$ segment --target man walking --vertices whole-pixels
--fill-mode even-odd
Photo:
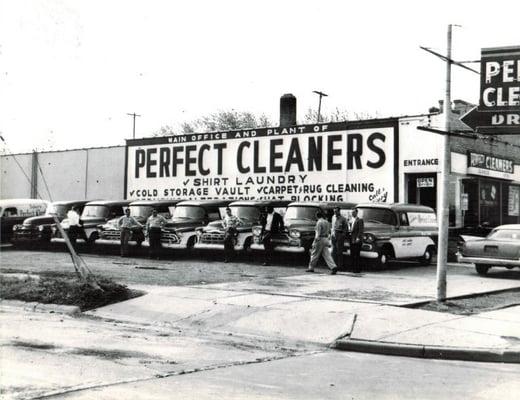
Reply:
[[[324,217],[323,212],[319,211],[316,213],[318,220],[315,229],[315,238],[312,245],[310,257],[310,261],[307,272],[314,272],[314,269],[319,259],[320,255],[322,255],[330,270],[330,275],[335,275],[337,272],[337,267],[331,255],[329,248],[329,240],[331,228],[329,222]]]
[[[280,214],[274,211],[273,206],[267,206],[266,211],[266,215],[262,219],[262,242],[264,246],[264,261],[263,265],[266,266],[270,265],[273,253],[272,239],[272,235],[280,233],[284,228],[284,224],[283,219]]]
[[[225,232],[224,239],[224,247],[225,257],[224,262],[227,263],[234,257],[234,245],[235,237],[237,233],[237,227],[240,223],[239,217],[232,215],[230,207],[226,207],[226,214],[222,222],[223,227]]]
[[[332,233],[331,231],[333,249],[332,254],[338,268],[339,269],[343,269],[343,258],[344,242],[346,238],[348,231],[348,222],[346,218],[340,213],[340,208],[335,206],[334,210],[334,214],[332,218]]]
[[[152,211],[152,215],[147,219],[146,226],[146,230],[148,235],[149,249],[149,258],[155,258],[159,259],[159,252],[161,248],[161,233],[162,227],[168,222],[162,215],[158,215],[157,209],[154,208]]]
[[[360,258],[360,252],[362,244],[362,239],[364,232],[364,224],[363,219],[358,217],[358,210],[354,209],[352,213],[353,220],[351,230],[350,255],[351,253],[353,273],[361,273]]]
[[[130,214],[130,209],[126,207],[125,214],[118,220],[118,225],[120,230],[121,250],[121,256],[124,257],[128,256],[128,242],[132,234],[132,229],[138,228],[142,228],[141,224],[132,216]]]

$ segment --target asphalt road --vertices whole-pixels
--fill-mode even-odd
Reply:
[[[520,388],[520,365],[510,365],[426,360],[339,352],[315,344],[269,339],[246,335],[238,336],[216,330],[203,329],[202,325],[163,324],[144,324],[107,320],[92,316],[73,317],[10,309],[0,313],[2,356],[4,367],[0,373],[0,384],[5,390],[5,398],[43,398],[111,399],[115,398],[136,399],[280,399],[362,399],[441,398],[504,399],[515,398]],[[94,272],[128,285],[146,284],[164,286],[277,279],[284,276],[301,275],[306,265],[299,257],[277,258],[274,266],[264,267],[258,254],[253,253],[228,264],[222,263],[220,253],[202,253],[196,256],[172,251],[165,260],[151,260],[144,257],[120,258],[115,247],[106,249],[109,255],[82,253],[84,260]],[[43,271],[72,272],[70,256],[57,245],[45,250],[23,250],[2,247],[0,262],[2,271],[28,271],[36,273]],[[397,263],[390,266],[390,273],[398,281],[416,281],[418,276],[435,276],[435,266],[419,267],[413,263]],[[520,279],[520,271],[495,270],[491,272],[490,278]],[[474,269],[468,266],[450,265],[450,275],[475,275]]]
[[[306,267],[306,259],[303,255],[283,254],[276,254],[271,266],[262,266],[263,257],[260,251],[237,255],[235,262],[223,263],[223,253],[213,251],[191,253],[184,251],[165,251],[164,256],[161,260],[152,260],[147,258],[147,249],[134,249],[131,257],[121,258],[118,254],[119,246],[96,244],[92,249],[82,245],[79,249],[80,254],[93,272],[127,285],[137,284],[166,286],[173,285],[186,285],[241,281],[260,278],[268,279],[301,274]],[[73,273],[73,265],[63,243],[53,243],[48,247],[37,249],[22,249],[4,246],[0,252],[0,271],[21,271],[38,273],[44,271]],[[420,268],[416,262],[395,262],[389,264],[387,268],[393,275],[411,277],[415,276],[436,275],[435,265]],[[489,279],[520,279],[520,269],[509,270],[502,268],[492,268],[489,274]],[[472,266],[460,264],[449,264],[449,274],[466,275],[476,273]],[[317,270],[326,273],[328,269],[323,265]]]
[[[515,399],[520,389],[520,365],[506,365],[426,360],[353,353],[342,353],[328,351],[239,366],[233,366],[177,376],[77,392],[54,398],[73,399],[113,399],[117,398],[136,399],[228,399],[296,399],[449,399],[497,399],[502,400]]]

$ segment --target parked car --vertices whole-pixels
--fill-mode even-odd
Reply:
[[[417,260],[423,265],[429,265],[436,250],[438,229],[435,211],[432,208],[420,205],[399,203],[394,204],[386,203],[369,203],[356,205],[359,215],[364,221],[364,234],[360,256],[373,261],[376,267],[384,267],[389,260]]]
[[[25,219],[22,224],[15,225],[13,229],[13,242],[17,244],[37,242],[50,242],[52,235],[52,227],[55,223],[54,215],[59,221],[61,221],[66,218],[67,212],[74,207],[79,207],[81,211],[88,200],[76,200],[74,201],[59,201],[49,204],[44,215],[32,217]]]
[[[235,250],[239,250],[248,251],[253,243],[253,226],[259,224],[261,216],[267,206],[272,206],[277,211],[285,211],[285,209],[290,202],[283,200],[245,200],[243,201],[235,201],[229,204],[232,214],[240,219],[240,224],[237,228],[237,235],[235,238]],[[205,249],[224,249],[224,240],[225,232],[221,220],[210,222],[206,227],[197,229],[198,238],[194,248]]]
[[[340,207],[340,212],[349,219],[351,213],[355,206],[355,203],[339,202],[294,202],[289,204],[285,212],[284,221],[285,231],[273,236],[272,241],[275,251],[301,253],[308,252],[312,245],[314,239],[316,222],[317,222],[316,213],[320,210],[330,222],[335,207]],[[263,250],[262,237],[262,230],[261,226],[254,226],[253,231],[254,239],[251,248],[258,250]]]
[[[476,270],[479,275],[486,275],[489,269],[496,266],[505,267],[509,269],[516,267],[520,267],[520,224],[510,224],[499,226],[495,228],[484,238],[466,238],[457,256],[458,262],[467,263],[474,263]]]
[[[178,203],[173,213],[171,220],[163,227],[161,235],[161,242],[164,247],[173,248],[192,249],[197,241],[197,229],[205,226],[209,223],[221,220],[224,214],[223,211],[231,202],[230,200],[191,200]]]
[[[40,199],[5,199],[0,201],[0,241],[9,241],[12,237],[14,226],[23,223],[24,220],[29,217],[43,215],[48,206],[48,202]]]
[[[167,219],[170,219],[176,206],[181,200],[144,200],[134,201],[129,204],[130,213],[138,222],[144,226],[153,209],[157,209],[159,215],[161,215]],[[105,223],[98,226],[98,233],[99,239],[110,242],[116,243],[120,243],[120,229],[118,224],[120,216],[109,220]],[[132,229],[132,235],[130,238],[130,242],[135,242],[139,247],[145,240],[144,229]]]
[[[80,216],[80,223],[85,231],[86,236],[89,243],[94,243],[99,238],[98,225],[103,224],[110,220],[123,215],[125,210],[131,202],[130,200],[118,201],[95,200],[85,204],[84,208]],[[68,220],[66,217],[61,223],[61,225],[65,231],[68,231],[69,225]],[[55,226],[53,226],[53,237],[60,238],[61,236],[59,232]]]

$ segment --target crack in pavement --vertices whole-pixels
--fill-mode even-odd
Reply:
[[[193,368],[184,370],[167,373],[161,373],[150,376],[139,377],[109,382],[103,382],[92,385],[80,385],[41,394],[29,398],[30,400],[47,399],[72,393],[83,391],[132,383],[150,381],[156,379],[161,379],[170,377],[215,370],[237,366],[249,365],[281,360],[291,358],[323,353],[325,352],[322,350],[320,351],[309,351],[270,357],[259,358],[249,361],[240,361],[197,368]]]

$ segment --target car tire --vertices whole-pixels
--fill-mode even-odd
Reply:
[[[92,245],[93,245],[98,238],[98,234],[95,232],[94,231],[87,239],[87,244]]]
[[[191,251],[191,249],[192,251],[196,242],[196,236],[191,236],[188,240],[187,245],[187,249]]]
[[[432,246],[428,246],[430,247],[427,247],[422,257],[420,257],[419,261],[422,266],[427,266],[431,264],[432,263],[434,251]]]
[[[488,271],[490,268],[490,266],[485,264],[476,264],[475,266],[476,270],[479,275],[483,276],[487,275]]]
[[[382,248],[378,256],[374,261],[374,266],[376,270],[382,270],[386,268],[388,264],[388,262],[391,256],[390,251],[386,248]]]

